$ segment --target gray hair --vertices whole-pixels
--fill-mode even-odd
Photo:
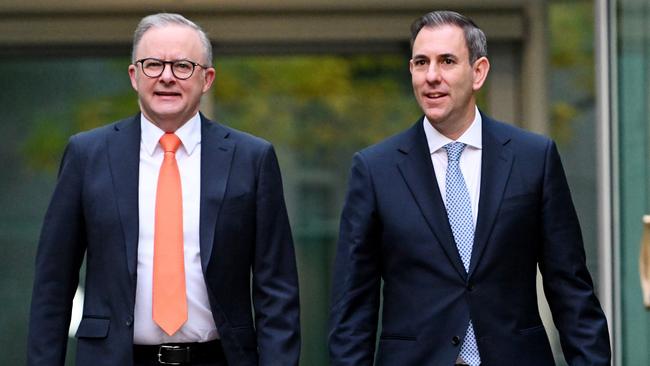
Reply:
[[[132,52],[132,62],[136,62],[136,50],[145,32],[152,28],[158,27],[162,27],[170,25],[180,25],[189,27],[195,30],[198,34],[204,50],[205,60],[201,61],[206,65],[212,65],[212,45],[207,35],[200,26],[179,14],[169,13],[159,13],[144,17],[138,25],[134,33]]]
[[[451,25],[459,27],[463,30],[467,47],[469,52],[469,60],[471,65],[481,57],[487,57],[487,41],[484,32],[469,18],[463,15],[453,11],[435,11],[428,13],[414,21],[411,26],[411,48],[418,34],[423,27],[428,27],[433,28],[445,25]]]

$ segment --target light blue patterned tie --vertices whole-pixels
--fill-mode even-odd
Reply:
[[[446,188],[446,206],[448,218],[453,234],[455,242],[463,263],[465,270],[468,271],[471,257],[474,237],[474,226],[469,193],[462,174],[459,163],[460,157],[466,145],[459,142],[453,142],[444,146],[448,157],[448,163],[445,182]],[[471,320],[470,320],[465,337],[464,341],[461,347],[460,356],[466,363],[472,366],[479,365],[481,361]]]

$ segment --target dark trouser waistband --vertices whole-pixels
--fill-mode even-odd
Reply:
[[[221,343],[218,339],[203,343],[173,343],[158,345],[133,345],[134,360],[142,362],[154,362],[154,364],[167,365],[188,365],[220,361],[225,361],[225,357]]]

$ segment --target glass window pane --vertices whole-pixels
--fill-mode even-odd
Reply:
[[[618,0],[615,13],[617,56],[617,69],[612,70],[618,83],[618,95],[614,96],[618,104],[618,158],[618,182],[620,189],[617,193],[620,201],[620,271],[617,285],[620,290],[620,332],[619,336],[621,360],[623,365],[643,365],[650,364],[650,353],[647,346],[650,341],[650,313],[644,308],[639,278],[639,247],[642,231],[642,216],[650,213],[650,121],[650,3],[646,0]]]

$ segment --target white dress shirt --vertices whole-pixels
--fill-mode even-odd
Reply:
[[[218,333],[212,315],[201,265],[199,236],[201,151],[201,128],[200,117],[198,113],[175,132],[182,143],[175,155],[180,172],[182,191],[184,258],[188,311],[188,320],[173,336],[169,336],[152,320],[152,288],[155,206],[157,181],[164,153],[158,142],[165,132],[142,116],[141,120],[141,136],[139,174],[139,232],[137,274],[137,285],[134,320],[134,344],[148,345],[175,342],[205,342],[218,338]]]
[[[475,110],[475,118],[470,126],[456,141],[467,144],[460,157],[460,166],[470,197],[474,226],[476,226],[480,193],[481,162],[482,152],[482,119],[477,107]],[[424,129],[437,181],[443,201],[446,203],[446,186],[445,179],[448,162],[446,150],[442,147],[454,141],[437,131],[425,116],[423,121]]]
[[[473,221],[475,228],[478,215],[478,205],[480,194],[480,187],[482,148],[482,119],[477,107],[475,109],[475,117],[470,126],[456,141],[464,143],[466,146],[461,155],[459,163],[470,197]],[[426,117],[423,120],[424,129],[437,181],[443,201],[446,205],[446,171],[448,163],[447,152],[443,147],[447,144],[455,141],[443,135],[433,127]],[[456,363],[465,363],[462,358],[458,356]]]

